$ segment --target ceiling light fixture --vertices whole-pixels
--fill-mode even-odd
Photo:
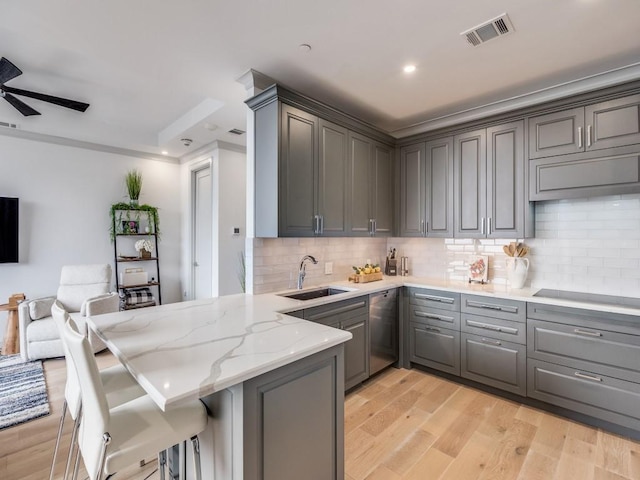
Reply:
[[[300,44],[299,46],[299,50],[302,52],[307,53],[311,51],[312,47],[308,44]]]
[[[180,141],[182,142],[184,146],[188,147],[192,144],[193,140],[189,138],[182,138]]]
[[[415,72],[416,68],[416,66],[414,65],[406,65],[403,69],[405,73],[411,73]]]
[[[168,155],[168,151],[164,150],[160,152],[162,153],[160,154],[164,155]]]

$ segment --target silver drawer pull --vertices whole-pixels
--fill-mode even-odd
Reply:
[[[451,304],[455,303],[453,298],[436,296],[417,293],[415,293],[415,297],[420,299],[424,299],[438,302],[443,303]]]
[[[574,328],[574,333],[581,335],[583,335],[595,337],[602,337],[602,333],[598,332],[588,331],[577,328],[575,330]]]
[[[499,341],[490,339],[483,337],[482,336],[481,341],[486,344],[501,346],[503,344]]]
[[[440,333],[440,329],[432,327],[424,326],[426,327],[423,327],[425,331],[429,332]]]
[[[515,335],[519,334],[518,333],[518,329],[514,328],[507,327],[477,322],[470,320],[466,320],[466,324],[469,326],[493,331]]]
[[[453,317],[450,317],[433,314],[423,312],[419,311],[415,311],[415,315],[419,317],[427,318],[453,323],[454,319]]]
[[[480,303],[472,301],[467,301],[467,306],[472,307],[501,311],[517,314],[518,312],[518,307],[514,307],[502,305],[490,304]]]
[[[576,377],[584,379],[593,381],[602,382],[602,378],[600,377],[595,376],[586,374],[579,372],[575,372],[574,374]]]

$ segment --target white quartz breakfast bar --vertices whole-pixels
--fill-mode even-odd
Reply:
[[[511,290],[501,285],[479,285],[411,277],[386,277],[381,281],[362,284],[331,283],[349,292],[306,301],[295,300],[274,294],[252,295],[235,295],[196,301],[191,301],[97,316],[89,319],[90,326],[163,410],[186,399],[201,398],[210,410],[210,427],[201,437],[201,446],[204,478],[219,478],[232,479],[293,478],[302,471],[314,472],[305,478],[340,479],[344,477],[343,413],[344,389],[344,343],[352,337],[350,333],[290,316],[285,313],[396,287],[422,287],[464,293],[621,313],[635,313],[639,311],[617,306],[595,306],[573,301],[534,297],[536,289]]]

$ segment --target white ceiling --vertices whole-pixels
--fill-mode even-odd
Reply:
[[[22,97],[24,101],[41,112],[42,116],[24,117],[6,102],[0,99],[0,121],[17,123],[22,130],[157,154],[164,150],[176,158],[216,139],[244,145],[245,139],[226,132],[233,128],[246,129],[245,88],[235,80],[252,68],[298,91],[334,105],[400,137],[412,125],[471,108],[640,62],[640,0],[224,0],[1,0],[0,55],[5,56],[25,72],[7,85],[83,101],[92,104],[85,114]],[[507,11],[516,32],[472,48],[459,33],[492,18]],[[413,62],[418,68],[412,75],[403,74],[402,66]],[[195,141],[188,149],[179,140],[185,136]],[[298,48],[303,42],[313,47],[307,54]]]

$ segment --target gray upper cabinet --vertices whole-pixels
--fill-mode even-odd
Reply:
[[[279,178],[279,236],[313,236],[319,228],[317,215],[318,181],[318,118],[300,110],[286,105],[282,105],[281,114],[281,126]]]
[[[482,129],[453,137],[455,143],[454,150],[455,154],[454,171],[455,178],[454,201],[454,209],[456,217],[455,228],[455,236],[459,238],[472,238],[485,237],[487,230],[487,216],[486,212],[487,194],[486,130]]]
[[[454,137],[455,161],[454,165],[455,179],[455,236],[459,238],[486,238],[525,237],[525,169],[524,146],[524,121],[517,121],[510,123],[474,131]]]
[[[318,174],[318,205],[317,212],[319,225],[316,229],[316,234],[327,236],[344,236],[347,232],[347,182],[346,177],[348,130],[323,119],[319,119],[319,136],[320,140],[319,149]]]
[[[454,211],[453,194],[454,190],[453,137],[439,139],[402,148],[400,152],[401,190],[401,236],[453,237]]]
[[[529,121],[529,158],[533,159],[636,144],[640,143],[640,95],[632,95],[626,97],[562,111],[533,117]]]
[[[393,201],[394,162],[392,148],[354,132],[349,132],[348,170],[349,214],[349,231],[351,235],[358,236],[391,236],[393,229]]]
[[[400,235],[404,237],[422,237],[425,233],[425,146],[424,142],[419,144],[413,145],[401,148],[400,153],[400,216]]]
[[[430,237],[452,237],[454,232],[454,156],[453,137],[448,137],[428,142],[425,147],[425,182],[426,212],[425,227],[426,235]]]

